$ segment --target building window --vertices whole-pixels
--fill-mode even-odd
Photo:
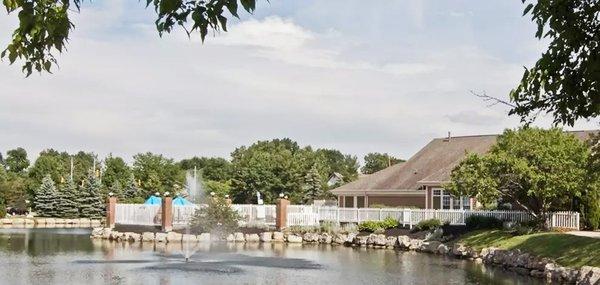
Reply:
[[[365,197],[363,196],[357,196],[357,208],[364,208],[365,206]]]
[[[349,208],[353,208],[354,206],[354,196],[345,196],[344,207]]]
[[[442,190],[444,189],[433,189],[432,194],[432,209],[442,209],[451,210],[449,209],[458,210],[471,210],[470,203],[470,197],[454,197],[447,193]]]
[[[472,200],[468,197],[462,197],[463,205],[463,209],[466,210],[470,210],[471,208],[470,201]]]

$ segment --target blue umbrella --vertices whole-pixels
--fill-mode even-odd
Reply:
[[[172,201],[174,206],[190,206],[194,204],[190,202],[184,198],[180,196],[178,196]]]
[[[159,197],[152,195],[143,203],[146,205],[161,205],[162,199]]]

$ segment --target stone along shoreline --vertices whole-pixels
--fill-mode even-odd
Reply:
[[[32,227],[41,228],[59,228],[63,227],[68,228],[90,228],[99,227],[103,224],[101,220],[84,218],[69,219],[59,218],[4,218],[0,220],[0,228],[34,228]]]
[[[199,235],[183,234],[174,232],[162,233],[145,232],[139,233],[114,231],[108,228],[94,228],[91,237],[97,239],[104,239],[122,242],[147,242],[166,243],[195,242],[211,242],[215,241],[247,243],[258,242],[266,243],[270,242],[318,244],[325,244],[382,249],[392,249],[421,252],[471,260],[475,262],[500,267],[520,274],[562,283],[586,285],[600,285],[600,268],[588,266],[584,266],[579,269],[560,266],[548,258],[541,258],[519,250],[504,250],[492,247],[479,250],[471,248],[459,243],[444,243],[437,241],[429,241],[421,239],[413,239],[406,235],[398,236],[386,236],[382,234],[359,235],[352,233],[348,234],[308,233],[301,234],[275,231],[256,234],[244,234],[240,232],[230,234],[224,238],[217,238],[205,232]]]

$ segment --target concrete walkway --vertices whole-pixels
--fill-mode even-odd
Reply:
[[[600,239],[600,231],[571,231],[566,233],[568,233],[568,234],[587,237],[593,238]]]

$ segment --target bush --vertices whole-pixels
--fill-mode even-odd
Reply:
[[[423,220],[418,223],[414,228],[413,230],[416,231],[428,231],[433,230],[437,228],[442,226],[442,222],[438,219],[430,219],[426,220]]]
[[[369,221],[361,222],[358,227],[359,231],[374,232],[387,229],[398,227],[399,223],[395,218],[389,217],[381,221]]]
[[[196,233],[209,233],[222,236],[232,233],[237,229],[240,218],[239,214],[233,209],[232,209],[224,198],[216,197],[208,199],[207,207],[202,207],[197,210],[196,211],[190,222],[190,230]]]
[[[466,218],[465,221],[467,229],[471,230],[486,229],[501,229],[503,226],[503,221],[497,218],[478,215],[473,215]]]
[[[369,208],[390,208],[384,204],[375,203],[370,205],[369,204]]]

